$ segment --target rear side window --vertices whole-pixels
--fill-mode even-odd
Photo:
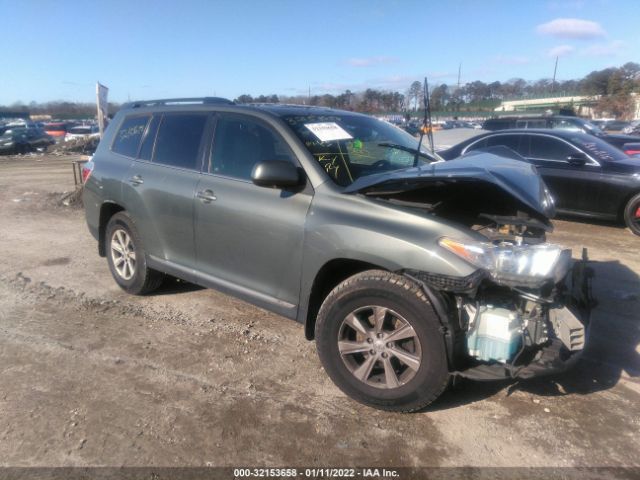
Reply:
[[[516,152],[520,151],[519,147],[521,135],[498,135],[491,137],[487,138],[487,147],[498,146],[503,146],[507,147]]]
[[[544,119],[537,119],[535,120],[528,120],[526,123],[526,128],[547,128],[547,121]]]
[[[486,138],[474,143],[468,147],[467,148],[465,152],[467,151],[471,151],[481,149],[486,147],[487,145],[487,140]]]
[[[150,117],[148,116],[137,116],[125,118],[116,134],[112,147],[112,151],[130,157],[136,157],[142,136],[145,130],[145,128]]]
[[[151,160],[158,127],[160,123],[161,116],[155,115],[150,122],[143,139],[141,148],[140,149],[139,158],[143,160]]]
[[[155,144],[153,162],[171,166],[196,170],[198,169],[198,154],[207,118],[207,114],[165,114],[160,123]]]
[[[529,141],[530,139],[528,152],[524,149],[523,154],[536,159],[563,161],[571,154],[576,152],[575,148],[564,142],[555,138],[543,136],[530,136]]]
[[[552,127],[556,129],[560,129],[574,131],[580,131],[582,130],[578,124],[574,122],[563,119],[554,119],[552,123]]]
[[[515,127],[515,121],[510,119],[489,119],[484,122],[483,128],[487,130],[501,130]]]

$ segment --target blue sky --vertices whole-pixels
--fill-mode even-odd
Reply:
[[[639,0],[496,0],[396,1],[325,0],[321,1],[249,0],[116,0],[90,1],[0,0],[4,38],[0,79],[0,104],[55,100],[94,101],[96,79],[110,88],[110,100],[217,95],[233,98],[243,93],[291,95],[305,93],[339,93],[348,88],[357,91],[370,87],[405,91],[411,81],[428,76],[431,84],[456,84],[458,65],[462,61],[462,81],[505,81],[516,76],[531,80],[552,76],[555,56],[560,55],[558,79],[579,78],[593,70],[620,65],[628,61],[640,62]]]

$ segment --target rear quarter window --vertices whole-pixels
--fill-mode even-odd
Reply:
[[[112,150],[116,153],[130,157],[136,157],[145,128],[150,117],[148,116],[137,116],[125,118],[116,134],[112,146]]]

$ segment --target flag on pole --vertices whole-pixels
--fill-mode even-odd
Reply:
[[[108,113],[108,91],[109,89],[105,86],[97,82],[96,86],[97,104],[97,111],[98,121],[100,133],[100,137],[102,138],[106,125],[106,121]]]

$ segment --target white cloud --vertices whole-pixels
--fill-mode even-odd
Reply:
[[[510,55],[498,55],[493,58],[493,62],[498,64],[507,65],[522,65],[530,63],[530,58],[524,56]]]
[[[550,49],[547,53],[549,57],[563,57],[568,55],[574,52],[575,50],[574,46],[568,45],[560,45]]]
[[[351,58],[345,61],[347,64],[354,67],[367,67],[376,65],[396,63],[398,59],[396,57],[382,56],[373,56],[375,57],[355,58]]]
[[[582,52],[584,55],[601,57],[606,56],[618,56],[622,53],[626,46],[625,42],[619,41],[613,41],[608,43],[602,44],[596,44],[586,48]]]
[[[577,10],[582,9],[585,5],[584,0],[563,0],[561,1],[552,1],[548,3],[549,9],[554,10],[562,10],[566,9]]]
[[[604,37],[606,33],[600,24],[592,21],[572,18],[558,18],[548,22],[537,26],[536,29],[539,34],[561,38],[582,39],[590,39]]]

